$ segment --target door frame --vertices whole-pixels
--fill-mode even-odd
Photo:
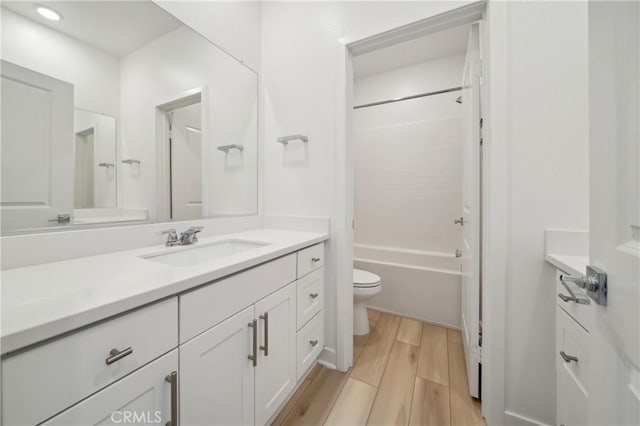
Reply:
[[[505,3],[482,0],[385,32],[359,40],[341,40],[336,51],[338,65],[336,87],[336,177],[335,182],[336,206],[335,215],[337,294],[337,369],[347,371],[352,365],[353,343],[353,296],[352,279],[353,257],[353,149],[352,132],[353,72],[352,57],[403,41],[463,24],[480,21],[483,90],[482,103],[484,136],[482,178],[482,259],[481,264],[483,328],[482,369],[482,412],[488,424],[503,424],[505,416],[505,352],[507,213],[508,179],[506,129],[506,7]]]
[[[170,165],[170,148],[167,142],[170,136],[169,126],[170,122],[169,115],[173,110],[200,102],[201,117],[202,175],[208,175],[210,158],[209,145],[205,142],[210,139],[210,124],[208,111],[209,107],[209,99],[207,87],[203,86],[185,91],[155,106],[156,124],[156,159],[158,220],[171,221],[171,205],[170,188],[171,184]],[[203,217],[209,206],[208,199],[208,179],[202,179],[202,201]]]

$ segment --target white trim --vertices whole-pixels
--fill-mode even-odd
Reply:
[[[353,261],[356,262],[360,262],[388,266],[405,268],[415,270],[434,272],[452,275],[461,276],[462,272],[458,271],[443,269],[424,267],[406,264],[397,263],[374,260],[363,258],[355,258],[354,256]]]
[[[552,426],[548,424],[543,422],[541,422],[536,420],[510,411],[504,411],[504,418],[505,422],[504,424],[512,426]]]
[[[391,252],[411,254],[425,255],[437,257],[452,258],[456,256],[450,253],[430,251],[414,249],[410,249],[387,246],[373,245],[353,243],[353,247],[357,248],[361,248],[378,250],[382,250]]]
[[[375,305],[367,305],[367,308],[381,312],[415,320],[425,323],[442,327],[454,330],[461,331],[460,327],[448,324],[426,319],[424,318],[406,314],[374,306]]]

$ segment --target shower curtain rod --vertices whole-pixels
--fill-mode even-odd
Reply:
[[[451,92],[462,90],[462,87],[455,87],[431,92],[430,92],[413,95],[400,98],[392,99],[370,103],[356,106],[353,107],[353,109],[357,109],[375,106],[403,101],[413,99],[429,96],[441,94]]]

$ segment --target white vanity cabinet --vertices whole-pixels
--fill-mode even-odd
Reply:
[[[589,328],[592,322],[594,303],[587,295],[585,291],[568,282],[562,283],[561,275],[570,275],[558,269],[556,276],[557,303],[556,310],[556,335],[557,409],[556,424],[567,426],[584,425],[588,424],[588,411],[589,385],[587,376],[589,361]],[[570,287],[575,296],[583,302],[579,303],[571,299],[571,295],[565,285]]]

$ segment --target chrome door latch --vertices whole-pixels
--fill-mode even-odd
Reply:
[[[607,306],[607,274],[602,270],[596,267],[588,265],[586,269],[586,276],[571,276],[561,275],[560,280],[564,282],[567,281],[573,282],[580,287],[586,290],[588,296],[599,305]]]

